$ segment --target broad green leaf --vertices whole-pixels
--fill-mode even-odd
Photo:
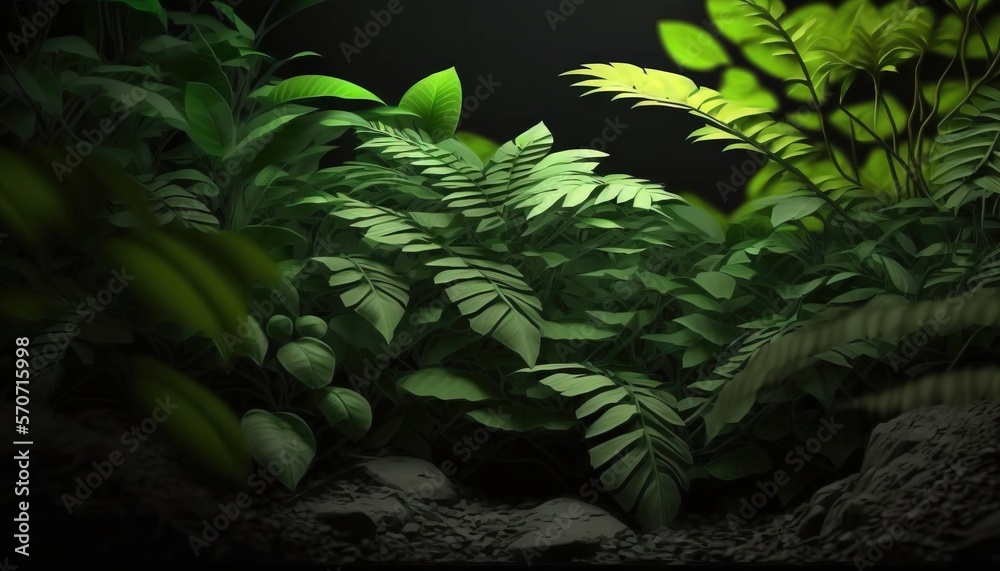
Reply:
[[[769,91],[759,83],[756,76],[751,72],[742,68],[730,67],[723,72],[722,81],[720,92],[726,99],[739,102],[749,106],[762,108],[772,111],[777,111],[780,105],[778,99]]]
[[[135,10],[152,14],[157,17],[161,24],[165,27],[167,23],[166,18],[166,13],[159,1],[160,0],[111,0],[111,1],[127,5]]]
[[[62,37],[49,38],[42,44],[41,53],[53,53],[57,52],[74,54],[78,56],[96,61],[100,61],[100,56],[92,44],[82,37],[76,36],[66,36]]]
[[[284,315],[273,315],[268,321],[266,325],[266,334],[272,338],[279,340],[289,340],[293,332],[294,323],[290,318]]]
[[[272,472],[292,492],[307,470],[315,455],[317,449],[314,435],[308,425],[298,416],[292,413],[279,412],[274,414],[258,409],[252,409],[245,414],[241,422],[241,429],[248,449],[258,464]]]
[[[729,40],[737,44],[742,44],[747,41],[754,39],[762,34],[756,25],[757,20],[748,16],[747,10],[742,9],[741,0],[706,0],[706,10],[710,17],[712,25],[724,36]]]
[[[240,332],[241,336],[240,342],[236,348],[236,353],[250,357],[257,365],[263,365],[269,344],[268,337],[261,328],[259,323],[252,316],[248,316],[243,322],[245,330]]]
[[[295,322],[295,328],[299,335],[306,337],[320,338],[326,334],[328,327],[327,323],[320,317],[313,315],[305,315],[298,318]]]
[[[232,145],[235,135],[235,128],[232,113],[225,99],[212,87],[203,83],[188,83],[185,92],[185,107],[188,123],[188,133],[194,142],[205,152],[214,157],[223,157]]]
[[[679,67],[697,71],[710,71],[721,65],[728,65],[730,60],[724,49],[712,34],[703,28],[687,22],[667,20],[659,22],[659,33],[661,41],[668,54]]]
[[[332,382],[336,362],[336,358],[331,348],[319,339],[305,337],[285,344],[277,351],[277,358],[283,367],[297,379],[312,388],[320,388]]]
[[[333,428],[354,440],[359,439],[367,433],[372,423],[372,411],[369,403],[363,396],[349,389],[337,387],[324,387],[315,394],[314,401],[321,412]]]
[[[343,99],[373,101],[384,105],[383,101],[365,89],[350,82],[332,77],[317,75],[304,75],[291,78],[283,81],[268,91],[267,98],[269,103],[273,105],[306,98],[325,97],[333,97]]]
[[[564,340],[599,340],[611,338],[620,333],[614,329],[603,327],[599,327],[591,322],[558,322],[544,321],[541,326],[542,336],[547,339]]]
[[[736,281],[733,277],[721,272],[701,272],[693,280],[706,291],[718,299],[730,299],[735,291]]]
[[[699,208],[692,206],[677,206],[671,205],[663,208],[671,213],[676,223],[688,227],[697,232],[705,235],[705,239],[711,243],[720,244],[725,241],[725,233],[713,214]]]
[[[772,225],[776,228],[782,224],[790,221],[799,220],[819,210],[825,203],[822,198],[814,197],[789,197],[782,200],[775,206],[772,212],[771,221]]]
[[[673,320],[678,323],[717,345],[724,345],[730,342],[734,335],[734,330],[729,326],[700,314],[691,314]]]
[[[454,67],[431,75],[417,83],[404,94],[398,107],[416,113],[421,119],[420,126],[429,133],[435,142],[451,138],[455,134],[462,108],[462,85]]]
[[[397,382],[398,387],[416,396],[431,397],[441,400],[460,400],[474,402],[493,400],[501,400],[503,397],[498,388],[496,382],[487,376],[471,372],[441,368],[426,368],[406,376]]]
[[[235,25],[240,34],[251,41],[255,39],[255,35],[253,30],[236,14],[232,6],[220,1],[213,1],[212,5],[229,19],[229,21]]]
[[[876,265],[880,265],[895,287],[904,294],[912,294],[917,293],[918,287],[917,281],[911,272],[904,268],[900,263],[893,259],[885,256],[874,254],[871,259]]]

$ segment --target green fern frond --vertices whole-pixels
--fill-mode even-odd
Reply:
[[[775,57],[791,58],[800,73],[784,79],[788,84],[804,86],[817,102],[822,102],[823,98],[820,94],[824,89],[825,75],[817,73],[809,67],[809,62],[815,59],[815,54],[810,54],[810,50],[817,39],[815,31],[822,25],[818,18],[814,17],[799,22],[789,23],[781,3],[768,0],[738,0],[747,16],[754,21],[757,28],[761,31],[764,38],[760,43],[771,47],[771,54]]]
[[[395,168],[408,168],[431,180],[434,187],[444,192],[444,201],[449,208],[459,209],[468,218],[502,217],[502,205],[505,197],[499,188],[485,186],[485,176],[481,168],[466,161],[460,156],[438,144],[431,143],[425,140],[415,131],[397,129],[378,122],[371,122],[368,126],[356,128],[363,142],[358,148],[370,150]]]
[[[610,64],[588,64],[582,68],[562,74],[589,77],[573,86],[593,88],[584,95],[607,92],[615,94],[614,99],[639,99],[633,107],[648,106],[660,106],[685,110],[703,120],[707,125],[691,134],[695,141],[718,140],[733,141],[725,150],[744,150],[763,154],[796,177],[807,189],[830,205],[846,221],[848,216],[829,193],[797,167],[795,159],[817,154],[817,146],[790,124],[773,119],[767,109],[754,107],[727,100],[717,91],[698,86],[682,75],[620,63]],[[838,181],[834,186],[842,193],[849,184],[845,181]]]
[[[448,257],[428,262],[427,266],[447,268],[435,276],[435,284],[449,284],[445,292],[463,315],[469,318],[472,329],[483,336],[491,336],[520,355],[529,366],[534,366],[538,356],[541,341],[540,324],[544,322],[540,314],[543,306],[531,289],[524,281],[523,275],[512,266],[491,260],[494,256],[491,252],[468,248],[455,248],[463,257]]]
[[[518,195],[539,181],[532,175],[538,171],[538,166],[551,151],[554,141],[552,135],[543,123],[539,123],[513,140],[502,145],[494,154],[485,167],[484,171],[486,179],[484,185],[489,195],[499,197],[504,202],[509,202],[513,196]]]
[[[645,69],[629,64],[586,64],[584,68],[567,72],[562,75],[578,75],[593,78],[578,82],[574,86],[593,88],[584,95],[607,92],[616,94],[613,99],[639,99],[635,106],[661,106],[686,110],[705,121],[709,125],[692,134],[696,141],[715,140],[728,140],[735,141],[726,150],[742,149],[766,154],[777,159],[787,160],[814,152],[814,145],[791,125],[772,119],[768,110],[726,100],[718,91],[698,86],[682,75],[651,69]]]
[[[394,330],[402,318],[409,301],[409,287],[392,269],[380,263],[362,258],[342,257],[317,257],[311,259],[324,265],[333,272],[329,280],[329,285],[337,287],[348,285],[353,286],[340,296],[345,306],[353,309],[376,328],[388,342],[392,340]]]
[[[512,204],[519,209],[531,209],[527,215],[528,219],[541,215],[558,206],[565,208],[579,207],[583,209],[606,203],[627,204],[638,210],[656,211],[668,216],[655,208],[658,203],[670,201],[684,202],[679,196],[665,191],[660,185],[625,175],[614,175],[600,176],[585,174],[562,174],[545,178],[513,199]],[[567,152],[567,156],[578,156],[586,151],[567,151],[549,156],[555,157]]]
[[[390,248],[399,248],[404,252],[419,252],[441,249],[430,236],[420,228],[420,224],[415,221],[412,215],[402,214],[391,209],[373,205],[341,195],[332,202],[337,207],[331,212],[331,216],[351,221],[353,227],[363,229],[365,237],[372,241]]]
[[[176,185],[157,182],[148,185],[151,211],[159,223],[164,225],[175,222],[189,228],[205,232],[216,232],[221,224],[206,203],[200,200],[193,194]]]
[[[934,198],[948,209],[956,209],[968,203],[977,201],[987,197],[1000,195],[1000,90],[990,87],[981,87],[964,107],[951,119],[941,126],[931,154],[930,163],[931,167],[930,180]]]
[[[672,395],[657,388],[659,383],[637,373],[607,370],[578,364],[549,364],[517,372],[560,371],[539,381],[566,397],[582,397],[583,403],[576,410],[576,417],[588,424],[586,435],[589,440],[598,441],[590,446],[591,465],[601,473],[601,482],[623,509],[635,514],[644,529],[651,530],[668,525],[679,511],[681,490],[690,487],[686,471],[693,462],[689,448],[683,436],[685,423],[676,412],[677,402]]]

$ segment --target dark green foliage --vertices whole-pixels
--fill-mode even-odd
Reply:
[[[607,492],[648,530],[671,524],[693,479],[735,481],[768,471],[830,413],[853,407],[878,411],[996,396],[996,368],[953,369],[960,359],[994,361],[1000,306],[1000,96],[996,23],[981,20],[969,2],[944,1],[955,13],[943,17],[900,0],[878,8],[865,0],[787,10],[778,0],[708,0],[717,36],[686,23],[661,22],[660,36],[676,63],[699,72],[723,68],[718,90],[698,86],[684,75],[620,64],[591,64],[567,73],[590,92],[691,113],[706,124],[690,136],[751,154],[759,169],[747,186],[747,202],[730,217],[705,210],[679,190],[626,175],[598,173],[604,152],[556,149],[556,138],[541,122],[501,146],[458,130],[463,88],[454,68],[418,80],[395,107],[345,79],[311,75],[280,80],[273,74],[284,64],[255,50],[262,35],[288,12],[254,30],[222,3],[216,16],[166,12],[154,1],[114,6],[152,30],[107,64],[108,48],[83,37],[49,39],[0,80],[15,112],[0,117],[10,137],[62,146],[142,85],[143,98],[93,153],[132,175],[110,186],[72,172],[65,188],[35,185],[45,174],[9,153],[0,159],[40,193],[34,204],[2,183],[0,219],[26,250],[77,241],[74,263],[87,264],[90,254],[140,270],[133,295],[149,305],[148,324],[102,318],[98,341],[73,340],[68,346],[91,363],[94,347],[140,342],[218,390],[239,409],[249,454],[260,464],[287,459],[283,483],[292,490],[316,457],[341,446],[396,446],[430,459],[463,419],[503,432],[491,445],[548,431],[580,437]],[[7,254],[0,262],[18,271],[0,308],[5,317],[34,323],[40,338],[51,338],[66,319],[67,291],[82,292],[80,271],[45,276],[51,260],[34,265]],[[839,469],[865,440],[856,426],[839,432],[807,472],[810,477]],[[333,142],[349,131],[359,141],[355,161],[320,169]],[[762,72],[787,81],[784,93],[769,92],[717,38],[720,34]],[[883,81],[891,73],[912,79],[912,93],[890,93]],[[805,476],[780,492],[785,503],[809,482]],[[926,78],[926,64],[944,57],[944,75]],[[806,105],[782,118],[775,113],[788,101]],[[356,112],[320,107],[347,100]],[[61,157],[41,153],[34,161],[44,166]]]

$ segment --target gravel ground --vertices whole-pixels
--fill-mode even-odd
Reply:
[[[335,474],[313,469],[293,495],[272,484],[232,518],[220,518],[220,503],[232,503],[234,495],[195,480],[171,448],[152,439],[127,455],[126,462],[77,504],[67,501],[98,462],[122,447],[119,437],[129,423],[107,412],[59,416],[34,413],[32,506],[39,525],[33,533],[47,556],[57,557],[60,550],[75,565],[88,560],[107,562],[110,553],[123,562],[135,554],[160,561],[197,562],[226,561],[343,564],[356,563],[497,563],[556,562],[605,563],[802,563],[843,562],[858,565],[1000,561],[1000,452],[1000,404],[984,402],[962,407],[933,407],[904,415],[875,428],[859,473],[821,488],[811,498],[777,516],[758,516],[739,529],[731,529],[720,514],[683,516],[670,528],[647,533],[632,530],[604,510],[572,497],[507,505],[448,481],[429,464],[409,457],[362,457],[353,471]],[[216,539],[204,530],[209,521],[225,522]],[[195,558],[191,536],[207,539]],[[436,486],[430,494],[419,483],[433,477]]]

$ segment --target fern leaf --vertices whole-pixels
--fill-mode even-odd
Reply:
[[[1000,90],[990,87],[981,87],[966,105],[953,118],[942,125],[931,153],[930,163],[931,167],[930,181],[934,198],[948,208],[955,209],[988,196],[1000,195]]]
[[[377,262],[360,258],[340,257],[315,257],[314,261],[321,263],[334,272],[329,279],[330,286],[352,285],[351,289],[340,295],[346,307],[353,309],[376,328],[388,342],[392,340],[394,330],[403,316],[409,301],[409,287],[391,268]]]
[[[151,210],[159,223],[164,225],[175,221],[187,227],[205,232],[213,232],[218,230],[220,225],[219,221],[212,213],[208,206],[193,194],[176,185],[162,185],[156,184],[150,190],[150,202]]]
[[[591,442],[590,455],[592,466],[601,473],[601,482],[623,509],[635,514],[645,530],[652,530],[668,525],[679,511],[681,490],[690,487],[686,471],[693,461],[683,434],[684,422],[677,413],[677,401],[667,392],[656,389],[659,383],[637,373],[611,371],[577,364],[554,364],[518,372],[530,372],[555,369],[560,371],[539,381],[566,397],[580,397],[583,402],[576,411],[577,418],[588,423],[586,435]]]
[[[396,129],[377,122],[371,122],[368,127],[359,127],[358,131],[364,141],[359,148],[371,150],[390,164],[411,168],[433,181],[432,185],[446,193],[444,199],[448,207],[460,210],[467,218],[503,217],[501,208],[503,197],[496,187],[485,187],[485,176],[481,168],[467,162],[451,151],[424,140],[414,131]]]
[[[538,355],[541,339],[540,324],[544,322],[540,314],[542,305],[517,269],[511,266],[490,260],[489,252],[481,252],[469,249],[462,249],[462,257],[448,257],[428,262],[427,266],[449,268],[435,275],[435,284],[447,284],[446,293],[463,315],[469,318],[472,329],[483,336],[491,336],[520,355],[529,366],[534,366]]]
[[[405,252],[418,252],[441,249],[414,219],[412,215],[401,214],[391,209],[373,205],[341,195],[332,203],[338,207],[331,212],[331,216],[351,221],[351,226],[364,229],[365,237],[379,244],[392,248],[400,248]]]
[[[729,135],[740,141],[729,146],[726,150],[747,150],[763,154],[793,175],[812,192],[832,206],[845,221],[849,217],[831,197],[830,186],[837,190],[837,195],[846,193],[853,185],[839,176],[819,184],[796,167],[797,158],[817,155],[819,149],[797,129],[790,124],[772,119],[768,109],[753,107],[726,100],[718,91],[698,86],[684,76],[662,71],[642,68],[629,64],[588,64],[583,68],[564,73],[563,75],[577,75],[589,78],[573,85],[592,88],[585,95],[607,92],[615,94],[614,99],[639,99],[635,106],[661,106],[686,110],[706,122],[713,129],[695,131],[701,140]]]

